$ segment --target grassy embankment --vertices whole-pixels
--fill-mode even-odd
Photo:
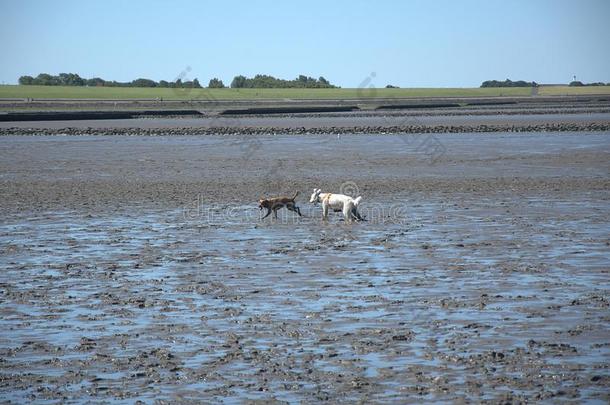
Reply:
[[[192,89],[146,88],[90,87],[62,86],[31,86],[1,85],[0,90],[0,98],[67,99],[114,99],[118,100],[135,99],[192,100],[241,100],[264,99],[338,99],[436,97],[517,96],[526,96],[531,94],[531,88],[443,88],[355,89],[351,88],[339,89]],[[539,88],[538,95],[567,95],[610,94],[610,86],[592,87],[549,86]]]

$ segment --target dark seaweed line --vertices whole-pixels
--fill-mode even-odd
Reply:
[[[478,133],[501,132],[554,132],[577,131],[610,131],[610,123],[547,123],[545,124],[511,125],[441,125],[383,126],[324,127],[315,128],[295,127],[284,128],[278,127],[211,127],[207,128],[195,127],[173,128],[74,128],[70,127],[62,128],[19,128],[13,127],[0,129],[0,135],[29,135],[33,136],[48,135],[128,135],[151,136],[174,135],[304,135],[390,134],[446,133]]]

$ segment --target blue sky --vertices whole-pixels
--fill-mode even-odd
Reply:
[[[227,85],[236,74],[253,75],[261,72],[283,78],[293,78],[300,74],[317,77],[321,75],[343,87],[358,87],[375,72],[370,84],[379,87],[391,84],[407,87],[473,87],[488,79],[534,80],[540,83],[567,83],[575,74],[578,80],[610,82],[610,0],[455,1],[276,1],[62,1],[0,0],[0,55],[0,82],[13,83],[23,74],[73,72],[87,78],[97,76],[110,80],[128,81],[139,77],[173,80],[185,73],[185,79],[198,78],[205,85],[212,76],[220,77]]]

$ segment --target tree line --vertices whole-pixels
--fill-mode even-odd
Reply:
[[[584,83],[580,81],[573,81],[569,83],[569,86],[576,87],[598,86],[610,86],[610,83],[597,82],[591,83]]]
[[[521,80],[516,81],[512,81],[509,79],[504,80],[506,81],[488,80],[483,82],[480,87],[482,88],[497,87],[536,87],[539,85],[533,81],[532,82],[528,82]]]
[[[509,79],[504,80],[506,81],[489,80],[482,83],[480,87],[482,88],[489,87],[538,87],[538,84],[534,81],[530,82],[522,81],[523,80],[516,81],[512,81]],[[610,83],[597,82],[593,83],[583,83],[579,81],[573,81],[569,83],[569,86],[575,87],[586,86],[610,86]]]
[[[203,88],[197,78],[192,80],[184,81],[180,79],[170,82],[163,80],[157,82],[151,79],[141,78],[128,82],[109,81],[98,77],[87,79],[81,77],[77,74],[73,73],[61,73],[58,75],[52,75],[45,73],[41,73],[35,77],[26,75],[20,77],[18,81],[20,85],[66,86],[113,87],[186,88]],[[294,80],[289,80],[279,79],[272,76],[259,74],[250,79],[241,75],[235,76],[231,84],[231,88],[338,88],[322,77],[316,79],[308,76],[300,75]],[[224,82],[217,78],[212,78],[208,84],[208,88],[225,88]]]
[[[173,88],[202,88],[197,78],[191,81],[182,81],[181,79],[171,82],[163,80],[157,82],[150,79],[141,78],[128,82],[109,81],[98,77],[87,79],[81,77],[77,74],[73,73],[61,73],[58,75],[51,75],[46,73],[42,73],[35,77],[29,76],[21,76],[19,79],[19,85],[67,86],[88,86],[92,87],[96,86],[111,87],[150,87]]]
[[[252,79],[241,75],[235,76],[231,83],[231,88],[337,88],[322,76],[317,79],[303,75],[300,75],[293,80],[289,80],[279,79],[269,75],[257,74]]]

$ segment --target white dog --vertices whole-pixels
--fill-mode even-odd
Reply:
[[[358,213],[357,208],[362,198],[361,196],[354,198],[342,194],[322,193],[320,189],[314,189],[310,199],[310,203],[316,204],[321,202],[323,211],[323,218],[325,221],[328,217],[329,208],[336,212],[343,212],[344,217],[346,222],[350,222],[353,220],[364,220]]]

